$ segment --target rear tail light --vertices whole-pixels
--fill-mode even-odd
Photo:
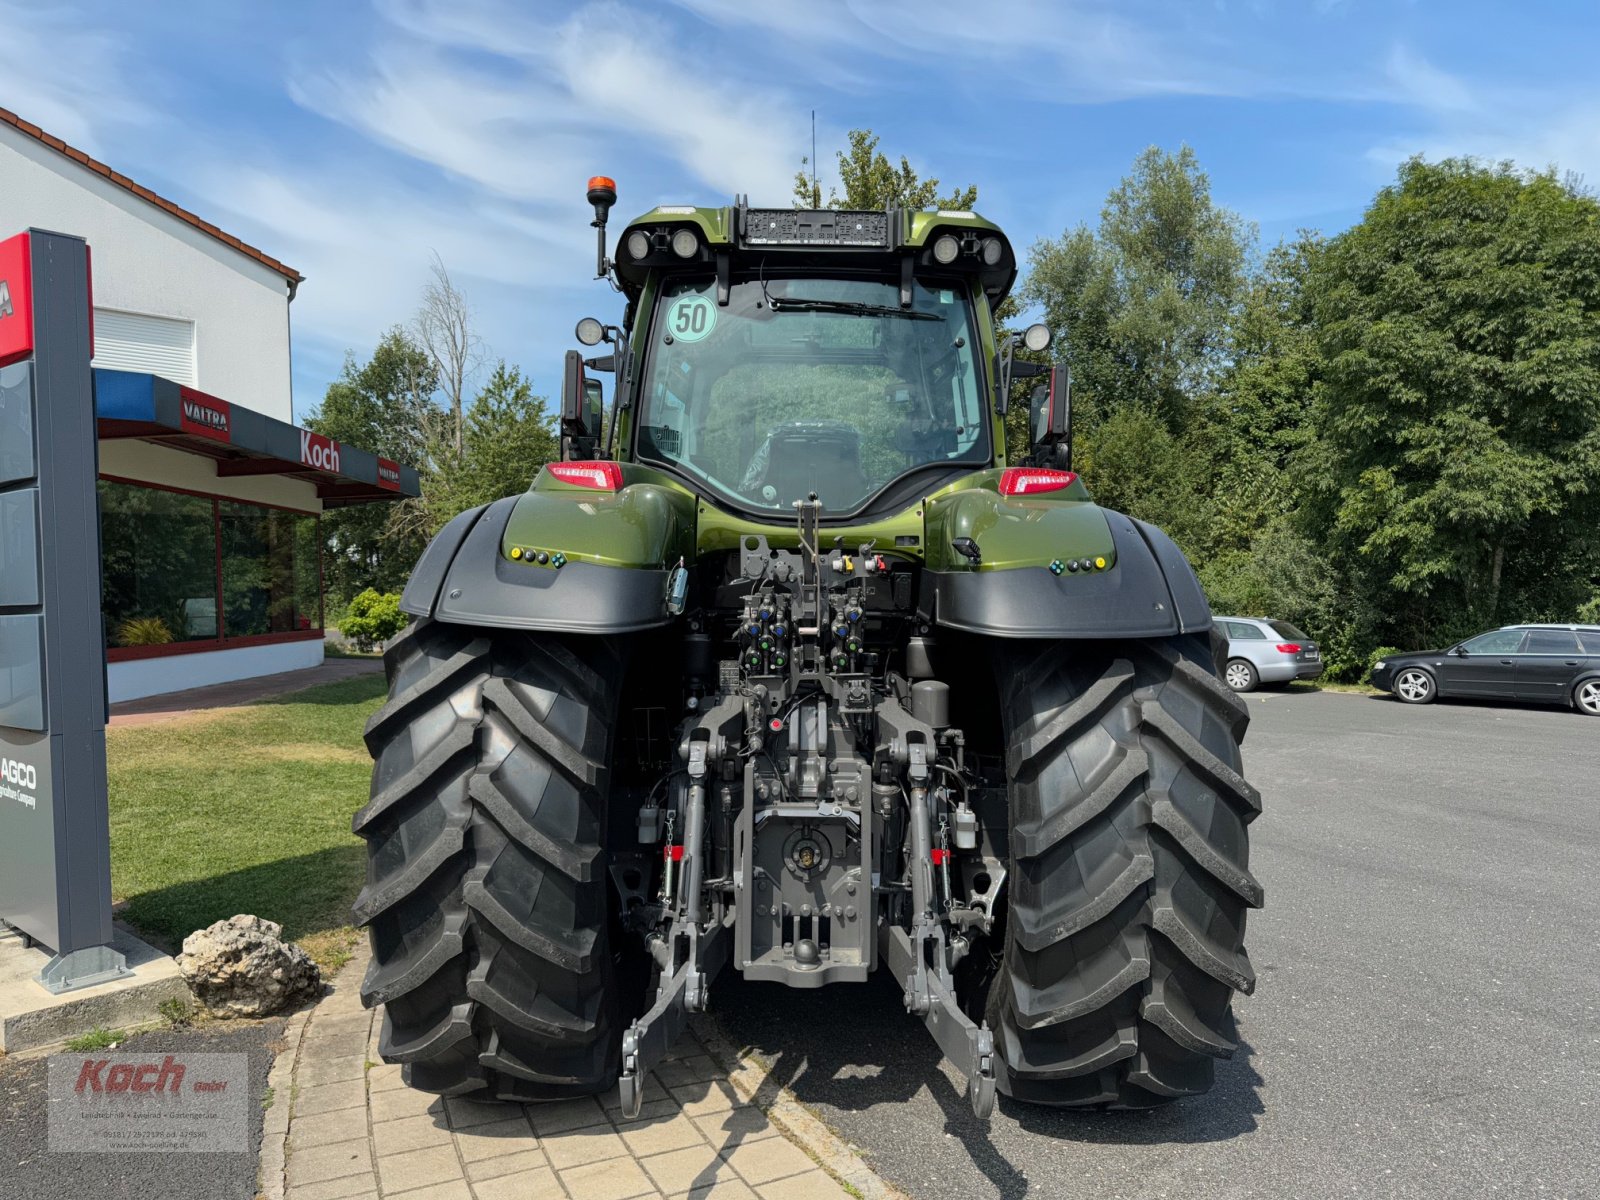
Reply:
[[[1300,644],[1294,643],[1277,644],[1277,651],[1284,653],[1296,653],[1300,652],[1302,648]]]
[[[999,483],[999,493],[1006,496],[1019,495],[1029,495],[1060,490],[1070,487],[1078,478],[1075,472],[1043,468],[1006,468],[1002,473]]]
[[[547,464],[547,468],[553,477],[564,483],[596,490],[617,491],[622,487],[622,472],[618,463],[610,461],[574,461]]]

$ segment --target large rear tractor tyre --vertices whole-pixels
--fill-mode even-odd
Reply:
[[[622,1013],[612,948],[604,840],[608,761],[623,662],[606,639],[568,639],[420,621],[399,635],[385,652],[390,698],[368,723],[366,740],[375,762],[370,802],[354,817],[353,828],[368,844],[368,882],[355,903],[355,915],[369,930],[374,960],[361,988],[366,1006],[386,1006],[379,1053],[414,1087],[441,1094],[538,1101],[595,1093],[612,1086],[618,1075]]]
[[[1018,655],[1001,686],[1011,804],[1011,867],[1004,947],[985,1007],[1000,1052],[999,1089],[1015,1099],[1053,1106],[1144,1108],[1209,1089],[1215,1060],[1233,1055],[1231,995],[1253,990],[1254,975],[1243,945],[1247,909],[1261,906],[1264,891],[1248,870],[1247,826],[1260,811],[1259,794],[1240,775],[1239,742],[1248,720],[1246,707],[1215,672],[1222,645],[1202,635],[1147,642],[1034,644]]]

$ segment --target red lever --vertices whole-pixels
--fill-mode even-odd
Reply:
[[[680,845],[669,845],[664,848],[664,859],[674,862],[679,862],[683,859],[684,853],[684,846]]]

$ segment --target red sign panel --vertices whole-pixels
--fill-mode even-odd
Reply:
[[[28,234],[22,233],[0,243],[0,366],[28,356],[33,352],[33,326],[31,306],[31,260]]]
[[[379,486],[391,491],[399,492],[401,484],[401,469],[398,463],[379,457],[377,468],[377,482]]]
[[[184,432],[194,434],[225,443],[231,442],[231,408],[228,402],[187,387],[180,387],[180,426]]]
[[[332,473],[338,473],[340,469],[340,444],[332,438],[302,429],[300,433],[300,461],[304,466]]]

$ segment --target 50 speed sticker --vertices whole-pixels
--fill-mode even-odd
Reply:
[[[687,295],[675,300],[667,312],[667,331],[675,340],[683,342],[696,342],[703,339],[714,330],[717,320],[716,306],[710,298],[698,295]]]

